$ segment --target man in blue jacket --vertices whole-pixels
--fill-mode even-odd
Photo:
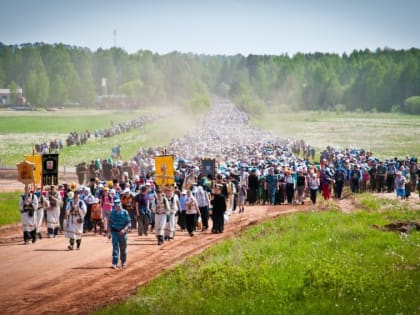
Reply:
[[[117,269],[118,265],[119,253],[120,255],[122,269],[126,267],[127,251],[127,230],[131,221],[130,216],[128,212],[122,208],[121,201],[119,198],[114,201],[115,208],[111,211],[109,224],[111,231],[113,249],[112,254],[112,268]]]

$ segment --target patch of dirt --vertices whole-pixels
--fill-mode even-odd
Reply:
[[[336,201],[338,206],[342,212],[346,213],[350,213],[356,210],[356,207],[354,198],[351,196],[346,197],[348,198],[344,198]]]
[[[412,193],[410,197],[405,200],[401,200],[396,197],[395,193],[373,193],[373,197],[380,198],[390,200],[395,200],[402,203],[402,205],[407,204],[411,209],[416,210],[420,210],[420,196],[416,193]],[[334,201],[340,209],[342,211],[346,213],[350,213],[357,209],[357,204],[353,195],[349,193],[350,194],[345,194],[343,198],[339,200],[334,199]]]
[[[390,223],[383,226],[379,226],[375,224],[374,223],[373,227],[383,231],[393,231],[407,234],[412,231],[415,230],[420,230],[420,222],[410,221],[402,221],[404,222],[399,221],[399,222]]]
[[[12,169],[0,169],[0,192],[5,192],[24,191],[24,185],[16,180],[17,176],[17,170]],[[69,172],[65,173],[61,171],[59,175],[59,183],[65,183],[78,182],[76,174],[73,172]]]
[[[403,204],[406,203],[410,206],[409,207],[415,210],[420,210],[420,197],[418,191],[414,192],[412,192],[409,198],[404,200],[399,200],[401,199],[397,197],[395,193],[374,193],[373,195],[377,198],[389,199],[393,200],[397,200]]]

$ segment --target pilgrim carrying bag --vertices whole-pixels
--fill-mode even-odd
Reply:
[[[91,220],[101,220],[102,216],[101,215],[101,209],[100,204],[96,204],[98,203],[94,204],[93,203],[91,210]]]
[[[200,215],[197,220],[197,222],[196,226],[197,230],[201,230],[202,228],[202,219]]]

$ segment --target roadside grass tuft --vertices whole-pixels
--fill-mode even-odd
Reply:
[[[21,218],[18,205],[21,192],[6,192],[4,193],[0,193],[0,226],[1,226],[18,222],[22,219]]]

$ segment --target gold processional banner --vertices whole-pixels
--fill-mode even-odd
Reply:
[[[34,172],[35,164],[29,161],[25,160],[17,164],[17,180],[22,183],[26,185],[28,185],[33,184],[34,178]]]
[[[24,156],[25,160],[26,160],[35,164],[35,168],[33,172],[34,182],[35,185],[40,185],[41,181],[42,171],[42,156],[38,154],[34,155],[26,155]]]
[[[160,156],[155,156],[154,161],[155,159],[155,180],[157,185],[160,186],[164,186],[168,185],[173,186],[174,184],[174,176],[175,172],[174,165],[174,156],[172,155],[164,155]]]

